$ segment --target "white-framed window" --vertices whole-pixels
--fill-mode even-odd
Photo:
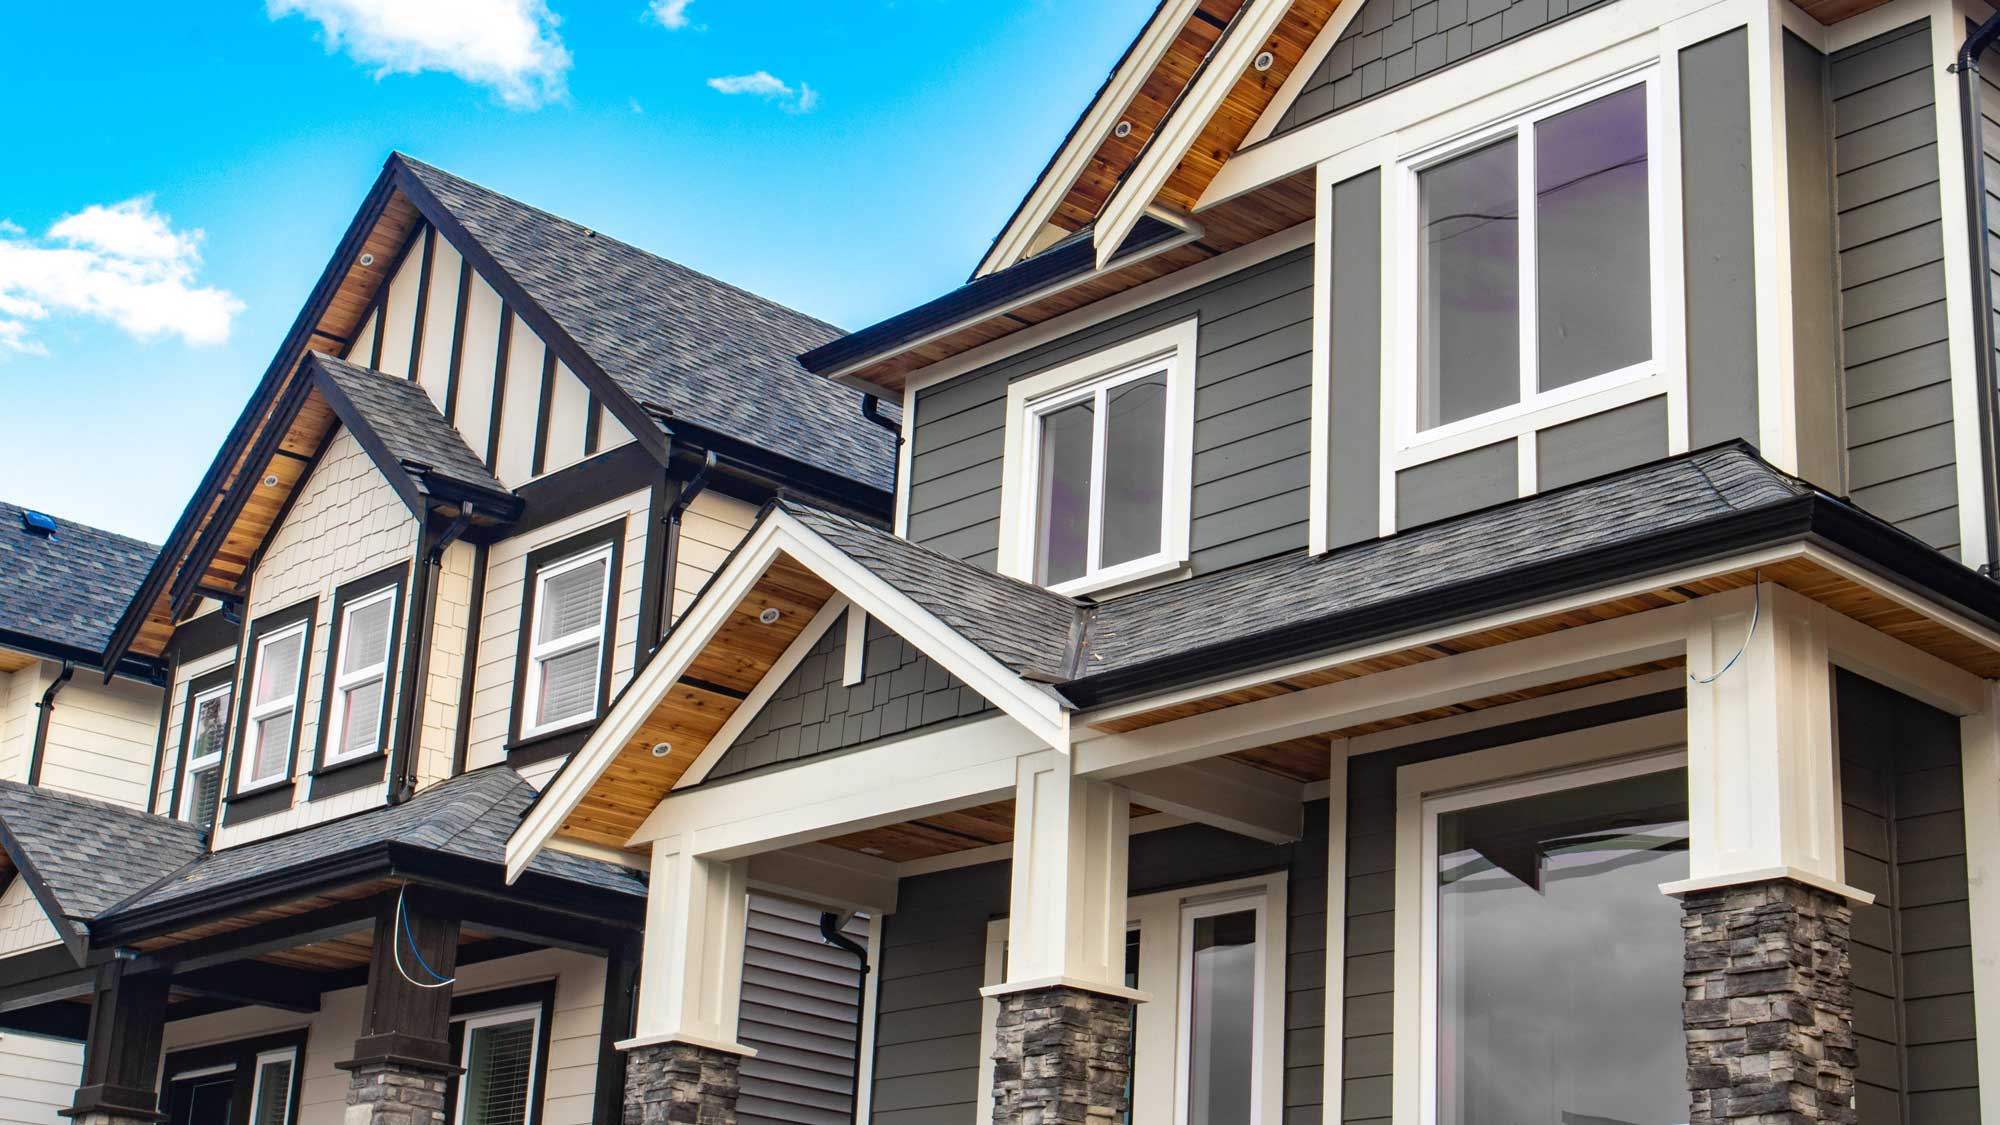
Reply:
[[[1283,1119],[1283,1037],[1286,887],[1283,873],[1129,898],[1125,984],[1152,997],[1136,1007],[1128,1122],[1180,1125],[1278,1125]],[[980,1125],[991,1125],[994,1045],[999,1001],[984,1000],[977,1119]],[[985,979],[990,986],[1005,978],[1008,921],[1002,918],[989,923]]]
[[[527,1125],[533,1115],[542,1007],[533,1005],[458,1018],[462,1036],[456,1119],[457,1125]]]
[[[391,585],[344,603],[337,626],[340,640],[330,670],[330,704],[327,714],[328,729],[324,737],[322,766],[369,756],[379,750],[387,695],[388,670],[398,588]]]
[[[228,739],[233,684],[225,677],[223,682],[195,694],[187,709],[186,762],[177,815],[183,820],[209,829],[214,824],[222,790],[224,753]]]
[[[1070,594],[1099,590],[1164,574],[1185,566],[1188,559],[1197,321],[1190,319],[1014,382],[1009,388],[999,562],[1002,573]]]
[[[288,1047],[259,1054],[255,1061],[251,1106],[250,1125],[290,1125],[297,1054],[296,1048]]]
[[[285,778],[289,773],[295,736],[309,622],[299,621],[273,631],[258,639],[254,652],[243,749],[241,753],[239,788],[246,790]]]
[[[609,542],[541,567],[535,574],[521,731],[523,737],[539,735],[596,717],[609,604],[613,550]]]
[[[1668,202],[1659,159],[1664,139],[1656,67],[1595,85],[1516,117],[1412,154],[1397,164],[1401,214],[1387,240],[1402,253],[1397,402],[1399,446],[1408,449],[1476,433],[1484,441],[1533,431],[1565,404],[1636,383],[1664,380],[1672,303],[1666,275]]]
[[[1421,1120],[1426,1125],[1458,1125],[1491,1120],[1686,1121],[1688,1110],[1682,1020],[1683,943],[1680,905],[1658,888],[1688,875],[1688,790],[1685,753],[1671,751],[1451,791],[1421,800],[1422,867]]]

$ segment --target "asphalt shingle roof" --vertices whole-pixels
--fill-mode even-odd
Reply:
[[[364,368],[323,353],[314,353],[311,360],[350,402],[396,460],[406,466],[424,466],[444,478],[503,494],[509,492],[467,445],[457,429],[443,417],[420,384]]]
[[[861,394],[806,372],[796,357],[843,334],[836,327],[415,160],[399,156],[417,180],[437,198],[515,281],[634,399],[689,422],[883,491],[894,490],[895,438],[860,416]]]
[[[209,854],[108,914],[111,919],[296,870],[302,876],[323,864],[363,851],[387,845],[404,845],[504,866],[504,845],[535,797],[535,789],[511,768],[501,766],[475,771],[422,790],[408,802]],[[644,876],[631,868],[547,849],[535,858],[528,871],[602,889],[644,896]]]
[[[22,507],[0,501],[0,629],[40,641],[102,653],[115,624],[145,576],[159,548],[128,537],[60,519],[53,538],[26,529]]]
[[[58,902],[65,917],[86,920],[192,862],[205,851],[202,832],[191,824],[51,789],[0,780],[0,826],[24,853],[24,865],[39,875]]]

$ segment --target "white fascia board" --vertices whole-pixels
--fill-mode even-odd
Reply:
[[[1100,269],[1107,265],[1206,127],[1257,54],[1290,9],[1290,0],[1250,0],[1249,8],[1237,16],[1237,24],[1216,47],[1178,106],[1173,109],[1100,213],[1092,233]]]
[[[1029,196],[977,268],[974,277],[985,276],[1021,261],[1068,192],[1192,16],[1200,0],[1164,0],[1120,66],[1114,72],[1036,184]]]
[[[896,912],[900,874],[897,864],[886,859],[823,844],[810,844],[788,849],[758,854],[749,859],[749,887],[844,911],[880,915]]]
[[[843,595],[834,594],[747,695],[673,787],[677,789],[687,788],[702,782],[745,729],[850,604]]]
[[[1363,6],[1366,0],[1344,0],[1321,29],[1244,139],[1242,147],[1246,148],[1269,137],[1285,113],[1297,99],[1306,84]]]
[[[1295,843],[1302,835],[1305,785],[1234,760],[1213,759],[1125,777],[1120,781],[1143,806],[1271,844]]]

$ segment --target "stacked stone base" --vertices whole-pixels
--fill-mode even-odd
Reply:
[[[628,1054],[622,1125],[735,1125],[741,1055],[685,1043],[670,1042],[633,1048]]]
[[[1804,1122],[1855,1123],[1855,1056],[1850,961],[1851,910],[1843,897],[1784,879],[1689,893],[1683,897],[1686,995],[1684,1009],[1693,1125],[1793,1125]]]
[[[1064,987],[1010,993],[1000,998],[994,1073],[994,1122],[998,1125],[1110,1125],[1123,1121],[1128,1108],[1128,1085],[1132,1070],[1133,1001]]]
[[[445,1121],[450,1069],[403,1061],[371,1061],[349,1065],[350,1083],[343,1125],[438,1125]]]

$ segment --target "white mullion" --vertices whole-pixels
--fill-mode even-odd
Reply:
[[[1540,391],[1538,375],[1538,289],[1536,276],[1538,217],[1538,198],[1535,170],[1535,140],[1538,117],[1523,122],[1516,131],[1517,157],[1517,228],[1520,275],[1517,288],[1519,327],[1519,404],[1529,404]]]
[[[1105,455],[1108,438],[1108,393],[1112,384],[1107,382],[1095,388],[1091,397],[1094,412],[1091,457],[1091,487],[1087,513],[1087,544],[1085,577],[1095,577],[1103,567],[1101,558]]]

